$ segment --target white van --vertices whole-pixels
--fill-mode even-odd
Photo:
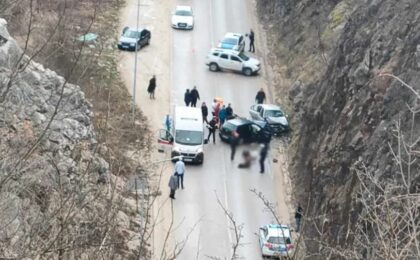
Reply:
[[[159,151],[164,151],[164,146],[172,145],[171,154],[171,158],[179,156],[182,156],[185,162],[192,162],[201,164],[204,160],[203,145],[205,143],[204,138],[204,129],[201,108],[185,107],[178,106],[175,107],[173,127],[169,132],[165,129],[160,129],[159,132],[158,142],[160,146]]]

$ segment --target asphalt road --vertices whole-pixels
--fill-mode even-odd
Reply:
[[[254,164],[251,169],[238,169],[237,165],[241,160],[241,148],[233,162],[230,161],[230,148],[217,137],[215,145],[211,142],[205,146],[205,163],[201,166],[188,166],[185,175],[185,189],[178,191],[174,202],[175,222],[177,226],[175,230],[175,241],[183,241],[188,234],[192,230],[184,249],[178,259],[207,259],[207,256],[230,258],[232,245],[235,241],[235,234],[232,230],[232,225],[218,203],[217,198],[228,211],[232,213],[238,225],[243,225],[241,243],[239,248],[238,255],[247,259],[262,259],[258,243],[257,233],[260,226],[273,221],[272,217],[265,209],[261,202],[249,189],[256,189],[262,192],[270,201],[275,202],[275,190],[273,176],[270,169],[264,174],[260,174],[258,165]],[[170,62],[171,74],[171,107],[178,105],[183,105],[183,96],[186,88],[191,88],[196,85],[200,93],[201,101],[205,101],[210,109],[213,97],[222,97],[226,104],[231,102],[235,113],[239,115],[248,116],[248,108],[253,104],[256,93],[263,83],[263,75],[247,77],[237,73],[227,72],[210,72],[205,65],[205,58],[210,48],[216,45],[226,32],[237,32],[248,33],[250,28],[250,12],[248,8],[248,1],[240,0],[183,1],[177,0],[173,5],[191,4],[195,14],[195,28],[191,31],[172,30],[171,57]],[[260,47],[256,41],[256,48]]]

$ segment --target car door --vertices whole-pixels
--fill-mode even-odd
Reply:
[[[263,121],[264,119],[264,113],[265,111],[263,107],[260,107],[260,109],[258,115],[258,120],[259,120]]]
[[[167,151],[172,148],[173,143],[174,139],[172,134],[168,131],[165,129],[159,129],[157,133],[158,150],[159,152],[163,152]]]
[[[237,71],[242,71],[242,61],[235,55],[230,55],[230,69]]]
[[[249,112],[252,120],[253,118],[254,120],[258,119],[258,113],[257,109],[261,106],[257,105],[252,105],[250,108]]]
[[[222,53],[219,57],[219,67],[227,69],[229,69],[229,58],[228,54],[226,54]]]
[[[239,44],[238,49],[239,52],[244,51],[245,47],[245,40],[243,36],[240,36],[239,39],[238,46]]]
[[[146,45],[147,41],[147,37],[148,35],[146,30],[142,30],[140,34],[140,46],[142,46]]]
[[[262,129],[261,127],[254,123],[249,125],[250,138],[250,142],[260,142],[261,137]]]

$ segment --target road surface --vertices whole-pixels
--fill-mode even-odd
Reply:
[[[145,87],[142,88],[140,96],[136,97],[138,104],[150,118],[154,127],[159,128],[164,114],[173,109],[174,105],[184,105],[183,98],[185,90],[196,85],[200,93],[201,101],[205,101],[211,110],[211,104],[214,97],[222,97],[226,104],[231,103],[236,114],[246,116],[259,88],[264,87],[264,71],[257,76],[247,77],[237,73],[225,72],[210,72],[205,65],[205,58],[210,48],[216,45],[226,32],[235,32],[248,33],[253,20],[250,1],[238,0],[208,0],[192,1],[178,0],[170,3],[169,9],[173,9],[176,5],[192,5],[195,15],[195,26],[193,31],[173,30],[169,28],[170,11],[163,9],[163,1],[146,1],[142,10],[147,14],[142,16],[142,23],[152,29],[152,41],[150,46],[139,52],[140,73],[142,86],[147,85],[148,77],[158,71],[158,101],[152,102],[145,97]],[[286,221],[290,218],[285,201],[278,201],[278,198],[285,198],[282,188],[282,179],[272,172],[267,161],[266,174],[260,174],[258,165],[254,164],[251,169],[237,169],[243,147],[238,150],[234,162],[230,161],[230,148],[217,137],[216,144],[210,143],[205,146],[205,163],[200,166],[187,166],[184,182],[186,189],[177,191],[176,198],[173,202],[174,222],[174,229],[171,240],[172,246],[189,237],[178,259],[208,259],[207,256],[230,258],[235,237],[231,223],[216,199],[218,198],[225,209],[231,212],[237,223],[243,227],[238,255],[246,259],[262,259],[258,243],[257,233],[261,225],[274,222],[273,218],[260,201],[249,189],[255,189],[262,192],[267,199],[280,205],[279,216]],[[129,72],[133,65],[132,58],[134,54],[124,53],[121,62],[123,76],[130,90],[132,77]],[[123,19],[132,25],[136,18],[135,1],[131,0],[123,15]],[[166,170],[162,188],[166,187],[167,178],[172,171]],[[166,198],[168,192],[163,189],[162,203],[170,203]],[[262,53],[258,41],[256,41],[257,59]],[[163,241],[163,235],[156,235],[155,240]],[[167,222],[169,210],[163,210]],[[158,10],[151,7],[154,3],[159,6]],[[158,259],[161,254],[155,253]]]
[[[232,213],[238,224],[243,225],[243,236],[239,250],[238,255],[250,259],[261,259],[257,236],[259,226],[272,222],[272,217],[264,208],[261,202],[249,189],[255,189],[262,191],[269,200],[275,201],[273,177],[270,171],[265,174],[260,174],[257,163],[250,170],[238,169],[237,165],[241,159],[241,151],[239,151],[234,161],[230,161],[230,147],[218,139],[215,146],[211,141],[205,148],[205,163],[201,166],[191,166],[187,168],[185,179],[186,189],[178,192],[174,207],[175,211],[176,222],[181,223],[184,228],[177,229],[176,234],[177,241],[183,239],[194,225],[198,223],[194,231],[191,235],[179,259],[195,259],[198,252],[200,260],[208,256],[226,257],[231,255],[231,246],[235,239],[235,234],[231,229],[232,225],[217,202],[217,196],[226,209]],[[236,73],[224,72],[212,73],[205,65],[205,58],[210,48],[216,45],[226,32],[238,32],[247,33],[251,29],[247,1],[240,0],[214,0],[210,1],[192,1],[192,6],[195,13],[195,27],[193,31],[172,30],[172,87],[171,103],[177,105],[182,105],[185,89],[197,85],[202,100],[210,106],[214,97],[222,97],[226,103],[231,103],[236,114],[246,116],[258,90],[263,84],[262,76],[248,77]],[[184,1],[178,1],[180,5]]]

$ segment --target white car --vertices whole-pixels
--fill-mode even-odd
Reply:
[[[229,49],[241,52],[242,51],[244,51],[245,47],[245,38],[242,34],[238,33],[234,33],[228,32],[230,33],[226,33],[224,37],[219,43],[217,47],[223,49]]]
[[[172,15],[171,23],[173,28],[180,29],[193,29],[194,25],[194,18],[192,8],[189,6],[177,6],[175,10]]]
[[[259,242],[263,257],[269,256],[274,257],[287,257],[291,258],[293,255],[294,246],[292,242],[291,231],[288,225],[278,224],[268,224],[260,227],[259,234]]]
[[[251,106],[249,110],[250,115],[253,120],[265,121],[268,123],[274,134],[280,134],[289,131],[290,127],[287,118],[288,117],[282,110],[279,106],[271,104],[257,104]]]
[[[209,66],[210,71],[229,70],[241,72],[246,76],[250,76],[257,73],[261,68],[261,63],[257,59],[249,57],[242,52],[231,50],[212,48],[208,54],[206,60],[206,65]]]

